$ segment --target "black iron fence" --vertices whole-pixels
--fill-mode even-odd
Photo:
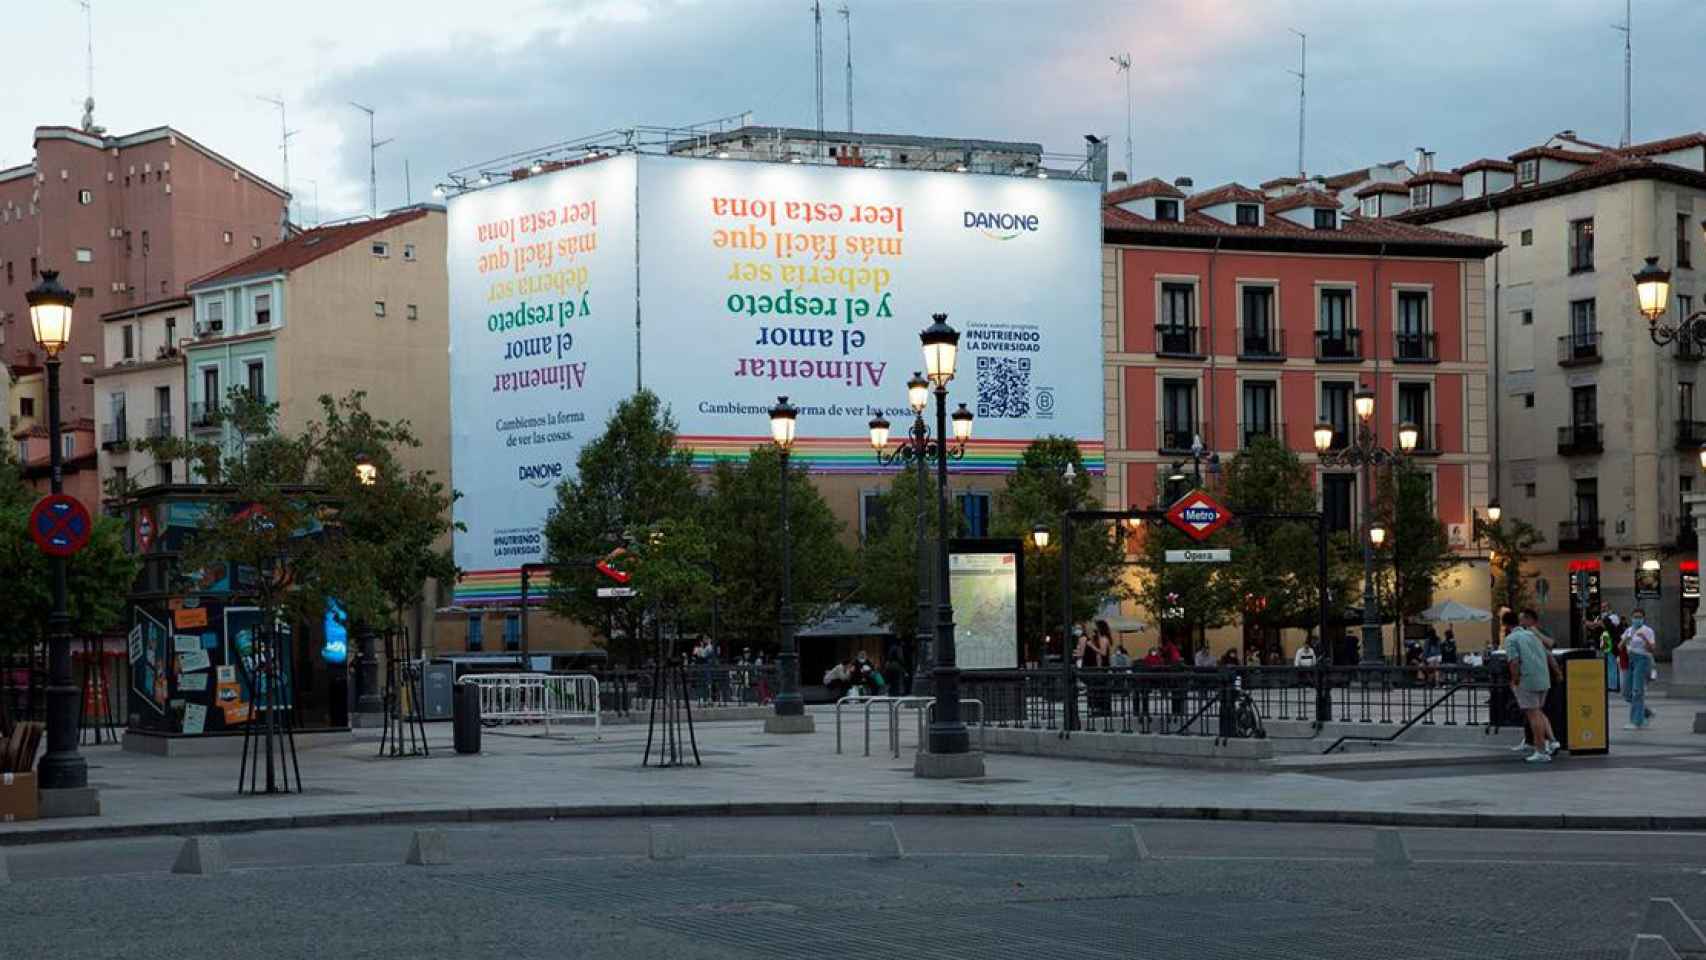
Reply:
[[[1260,736],[1267,722],[1329,722],[1342,724],[1498,727],[1516,722],[1502,707],[1505,685],[1489,668],[1460,665],[1421,667],[1359,665],[1338,667],[1132,668],[1076,669],[1068,696],[1064,672],[1058,669],[971,671],[962,674],[962,695],[983,702],[982,724],[1030,729],[1223,737]]]

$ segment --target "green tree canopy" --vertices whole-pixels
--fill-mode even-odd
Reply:
[[[1238,519],[1231,563],[1223,570],[1240,614],[1247,621],[1274,628],[1283,627],[1316,628],[1320,621],[1320,562],[1317,523],[1310,521],[1264,520],[1254,518],[1259,513],[1311,513],[1317,510],[1311,472],[1298,456],[1270,437],[1261,437],[1227,463],[1224,469],[1223,501]],[[1342,598],[1347,587],[1342,566],[1329,565],[1328,584],[1333,596]]]
[[[1374,515],[1388,528],[1387,543],[1377,553],[1382,607],[1399,623],[1429,605],[1434,591],[1460,559],[1451,548],[1448,532],[1435,513],[1430,475],[1407,458],[1379,474]]]
[[[1232,549],[1237,548],[1239,535],[1235,528],[1222,528],[1203,542],[1193,540],[1168,522],[1162,521],[1144,525],[1140,555],[1142,568],[1137,595],[1150,616],[1163,625],[1206,629],[1229,623],[1241,614],[1242,594],[1238,580],[1227,572],[1228,563],[1168,563],[1165,556],[1167,550],[1198,549]],[[1158,503],[1170,504],[1190,491],[1173,490],[1170,500],[1166,477],[1157,476]]]
[[[0,593],[0,652],[20,649],[46,637],[53,596],[52,563],[28,535],[28,515],[41,496],[27,484],[9,451],[0,451],[0,582],[6,585]],[[140,569],[140,561],[126,549],[126,531],[122,521],[97,515],[88,545],[67,562],[67,597],[72,633],[80,635],[94,634],[122,625],[128,595]]]
[[[745,461],[720,461],[712,472],[709,496],[705,506],[705,527],[722,588],[721,623],[725,643],[773,644],[779,642],[781,523],[780,505],[781,479],[780,450],[772,444],[753,449]],[[794,617],[797,626],[812,623],[830,606],[849,594],[848,581],[852,568],[852,556],[840,539],[843,528],[801,464],[791,462],[788,474]]]
[[[1480,529],[1491,549],[1490,562],[1494,577],[1493,595],[1495,609],[1491,612],[1497,615],[1500,607],[1519,610],[1532,604],[1532,584],[1536,574],[1527,564],[1535,547],[1544,542],[1544,537],[1534,526],[1519,518],[1505,516],[1495,523],[1483,521]]]
[[[1093,478],[1085,468],[1077,442],[1069,438],[1053,435],[1035,440],[1027,446],[997,499],[992,531],[996,536],[1020,538],[1025,555],[1024,601],[1022,637],[1027,649],[1039,649],[1044,634],[1060,634],[1062,607],[1060,571],[1063,553],[1063,517],[1067,511],[1100,509],[1103,503],[1095,488],[1101,478]],[[1128,593],[1121,579],[1124,550],[1123,536],[1114,524],[1080,522],[1076,525],[1071,563],[1072,622],[1092,618],[1106,600],[1124,599]],[[1049,546],[1039,549],[1033,541],[1032,530],[1041,524],[1050,530]],[[1068,480],[1064,474],[1069,464],[1075,476]]]
[[[637,642],[646,621],[644,604],[597,598],[596,588],[607,584],[591,564],[627,543],[630,537],[666,521],[694,517],[703,507],[691,465],[691,451],[676,448],[677,424],[656,395],[643,389],[619,404],[600,435],[586,444],[577,458],[575,474],[557,487],[557,501],[545,522],[546,562],[552,566],[548,608],[592,631],[613,658],[637,664],[644,648]]]
[[[871,511],[877,519],[867,521],[866,535],[858,554],[859,600],[876,612],[877,619],[897,637],[907,641],[916,636],[918,628],[917,593],[920,573],[917,542],[919,468],[910,462],[894,474],[888,489],[879,497]],[[938,514],[934,476],[927,473],[924,479],[928,487],[924,514],[927,557],[923,571],[933,610]],[[963,518],[957,510],[949,514],[950,537],[963,533]],[[934,619],[926,621],[926,628],[933,631]]]

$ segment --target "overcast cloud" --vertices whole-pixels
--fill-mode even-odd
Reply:
[[[1418,145],[1436,149],[1444,166],[1511,152],[1565,128],[1614,144],[1621,128],[1621,0],[1025,0],[846,0],[852,11],[856,127],[862,130],[1036,141],[1052,152],[1079,153],[1085,132],[1109,136],[1115,167],[1123,167],[1125,87],[1108,56],[1131,52],[1137,175],[1193,176],[1200,187],[1236,178],[1252,184],[1296,167],[1296,27],[1310,34],[1307,168],[1324,174],[1406,156]],[[417,201],[450,169],[614,127],[683,124],[750,110],[759,124],[815,125],[809,0],[298,0],[285,6],[236,0],[95,0],[97,120],[118,133],[169,123],[272,179],[281,178],[278,113],[256,97],[283,95],[290,112],[291,176],[301,219],[323,219],[366,209],[367,121],[348,100],[378,109],[379,189],[381,208],[403,203],[405,158]],[[30,128],[39,123],[76,123],[84,87],[83,18],[76,0],[0,0],[30,8],[29,41],[8,43],[9,84],[0,104],[0,166],[28,160]],[[1635,138],[1702,129],[1698,39],[1706,34],[1706,5],[1696,0],[1635,0]],[[832,0],[825,4],[825,121],[830,129],[845,128],[843,25]]]

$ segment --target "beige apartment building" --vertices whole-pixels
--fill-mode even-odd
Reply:
[[[182,435],[187,385],[180,339],[189,337],[193,302],[187,297],[177,297],[101,315],[105,364],[94,372],[96,405],[101,414],[97,422],[99,476],[103,493],[109,502],[116,492],[131,488],[186,481],[183,462],[158,462],[139,445],[145,440]]]
[[[1701,302],[1701,225],[1706,215],[1706,134],[1697,133],[1616,149],[1565,132],[1505,159],[1480,159],[1449,172],[1432,169],[1431,155],[1408,184],[1409,196],[1365,197],[1399,220],[1502,241],[1486,272],[1486,301],[1495,326],[1491,358],[1493,488],[1506,516],[1527,520],[1546,538],[1536,564],[1543,619],[1561,637],[1578,638],[1583,618],[1604,609],[1624,613],[1641,604],[1658,627],[1666,651],[1691,636],[1699,589],[1693,532],[1681,496],[1702,486],[1697,452],[1706,438],[1706,417],[1696,396],[1702,358],[1698,351],[1654,343],[1636,306],[1632,276],[1650,255],[1673,272],[1672,309],[1680,319]]]

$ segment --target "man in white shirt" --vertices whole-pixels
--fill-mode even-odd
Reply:
[[[1301,667],[1314,667],[1317,662],[1317,655],[1314,648],[1312,639],[1305,641],[1298,649],[1294,657],[1294,666]]]

